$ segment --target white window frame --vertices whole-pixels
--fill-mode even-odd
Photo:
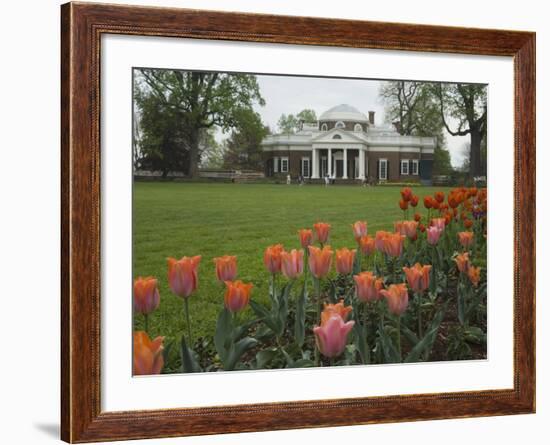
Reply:
[[[289,169],[289,157],[281,157],[281,173],[288,173]],[[286,166],[285,164],[286,161]]]
[[[303,177],[307,178],[311,177],[311,161],[309,157],[302,157],[301,162],[301,173]],[[307,161],[308,169],[307,167],[308,175],[304,174],[304,166]]]
[[[388,172],[388,160],[385,158],[381,158],[380,160],[379,158],[378,175],[379,180],[387,180]],[[382,164],[383,162],[385,166],[384,177],[382,177]]]
[[[400,174],[403,175],[409,175],[409,164],[410,160],[408,159],[401,159],[400,164]]]
[[[340,129],[345,129],[345,123],[342,121],[338,121],[337,123],[336,121],[335,128]]]
[[[327,131],[328,129],[328,127],[326,123],[323,123],[321,126],[321,131]]]
[[[279,165],[278,162],[279,158],[277,157],[273,157],[273,171],[274,173],[278,173],[279,167],[278,169]]]
[[[418,176],[419,174],[419,161],[418,159],[414,159],[413,161],[412,159],[411,174],[412,175]]]
[[[354,127],[354,131],[357,132],[362,132],[363,130],[363,129],[361,125],[362,124],[356,123]]]

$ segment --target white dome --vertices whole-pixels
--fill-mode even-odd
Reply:
[[[346,104],[342,104],[337,106],[333,107],[326,111],[320,116],[319,121],[343,121],[362,122],[367,123],[368,121],[367,117],[362,113],[355,108]]]

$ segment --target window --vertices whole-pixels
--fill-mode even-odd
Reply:
[[[401,175],[409,175],[409,160],[407,159],[402,159],[401,162]]]
[[[342,139],[341,135],[337,134],[335,135],[334,135],[332,139]]]
[[[274,173],[278,173],[279,169],[279,159],[278,157],[274,157],[273,160],[273,171]]]
[[[321,126],[321,131],[327,131],[328,129],[328,127],[326,123],[323,123]]]
[[[360,174],[360,158],[361,157],[357,156],[355,158],[355,164],[354,162],[355,169],[354,178],[359,178]]]
[[[382,180],[387,180],[387,171],[388,163],[387,159],[380,159],[379,162],[379,173],[378,171],[379,179]]]
[[[355,123],[354,130],[356,132],[362,132],[363,130],[362,126],[360,125],[362,124],[357,123],[356,125]]]
[[[419,160],[412,160],[411,169],[411,174],[414,175],[418,175],[419,173]]]
[[[288,157],[282,157],[281,160],[281,172],[283,173],[287,173],[289,169],[289,161]]]
[[[302,164],[301,166],[302,176],[307,178],[310,177],[310,160],[308,157],[304,157],[303,159],[302,157]]]
[[[344,122],[340,121],[338,121],[335,126],[335,128],[340,129],[344,129],[345,127],[345,126]]]

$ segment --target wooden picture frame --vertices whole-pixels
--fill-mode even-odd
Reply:
[[[61,7],[61,111],[61,203],[62,238],[61,251],[61,329],[61,437],[68,443],[272,430],[435,419],[531,413],[535,412],[535,33],[525,32],[297,17],[95,4],[68,3]],[[102,34],[119,34],[362,48],[505,56],[513,56],[515,77],[514,282],[514,389],[291,402],[125,412],[102,412],[100,401],[100,230],[100,74],[101,38]]]

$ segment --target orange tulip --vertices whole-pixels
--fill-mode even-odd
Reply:
[[[402,199],[406,202],[410,201],[413,195],[410,187],[405,187],[400,191]]]
[[[459,239],[460,244],[465,248],[467,248],[472,245],[474,233],[469,231],[467,232],[459,232],[457,235]]]
[[[413,267],[403,267],[409,286],[414,292],[420,293],[425,291],[429,287],[430,277],[431,265],[426,265],[422,266],[420,263],[416,263]]]
[[[303,273],[303,269],[304,263],[303,259],[304,255],[304,251],[300,250],[292,249],[291,252],[282,251],[281,255],[282,263],[281,267],[283,275],[290,279],[294,279]]]
[[[466,273],[469,267],[469,256],[468,252],[463,252],[465,253],[459,254],[455,257],[455,261],[460,272],[462,273]]]
[[[481,268],[470,265],[468,268],[467,274],[470,281],[474,287],[478,286],[480,280],[480,276]]]
[[[277,244],[267,247],[264,253],[264,264],[268,271],[272,274],[276,274],[280,272],[282,264],[281,255],[284,249],[281,244]]]
[[[404,211],[408,209],[408,202],[402,199],[400,200],[399,201],[399,207]]]
[[[438,191],[434,193],[434,197],[437,202],[442,203],[444,202],[445,196],[444,192],[440,191]]]
[[[362,237],[366,236],[367,234],[367,222],[365,221],[356,221],[352,226],[354,236],[357,242]]]
[[[323,222],[319,222],[313,225],[315,230],[317,239],[321,244],[325,244],[328,240],[331,225]]]
[[[473,225],[473,221],[467,218],[464,221],[464,226],[466,229],[470,229]]]
[[[367,256],[372,254],[374,252],[375,248],[375,239],[370,236],[365,236],[361,237],[358,243],[359,243],[359,247],[362,254]]]
[[[442,231],[445,229],[445,218],[433,218],[430,225],[433,227],[435,227]]]
[[[321,327],[328,321],[330,317],[336,314],[341,317],[345,322],[349,315],[352,310],[352,306],[344,306],[343,300],[341,300],[336,304],[324,304],[324,308],[321,314]]]
[[[416,221],[403,221],[403,225],[404,235],[406,235],[409,239],[413,240],[413,241],[417,239],[417,234],[418,222]]]
[[[164,365],[163,350],[163,343],[164,337],[157,337],[153,340],[151,340],[146,332],[142,331],[136,331],[133,336],[133,375],[147,375],[160,374]]]
[[[325,246],[321,249],[317,247],[313,246],[309,246],[309,267],[312,274],[315,278],[320,279],[329,273],[332,261],[333,252],[329,246]]]
[[[380,292],[383,288],[383,279],[377,278],[371,271],[366,271],[354,276],[355,285],[357,298],[361,301],[365,302],[378,300],[383,297]]]
[[[349,274],[352,272],[356,251],[355,249],[351,250],[347,248],[336,249],[336,269],[337,273],[342,274]]]
[[[390,285],[388,289],[383,289],[379,292],[386,298],[390,312],[396,315],[400,315],[407,309],[408,305],[408,294],[407,287],[405,283],[395,284]]]
[[[168,282],[173,293],[183,298],[189,297],[196,289],[198,285],[198,267],[201,260],[201,256],[196,256],[192,257],[183,257],[179,260],[172,258],[168,258]]]
[[[160,301],[160,297],[158,287],[158,281],[153,277],[137,277],[134,282],[134,309],[136,313],[140,313],[146,315],[158,308]]]
[[[383,250],[388,256],[393,257],[397,257],[402,254],[404,239],[405,241],[405,236],[398,233],[389,234],[384,238],[383,243]]]
[[[416,212],[414,215],[414,220],[418,222],[420,222],[422,218],[422,215],[420,213]]]
[[[417,206],[419,201],[419,197],[417,195],[413,195],[410,200],[410,203],[412,207],[416,207]]]
[[[234,313],[239,311],[243,309],[248,305],[253,284],[249,283],[244,283],[239,280],[235,281],[225,281],[226,291],[224,297],[224,303],[226,308],[230,311]]]
[[[214,258],[214,261],[216,269],[216,274],[218,281],[223,282],[227,281],[231,281],[235,279],[237,275],[237,257],[235,256],[223,255],[225,256]]]
[[[313,244],[313,233],[311,229],[302,229],[298,231],[299,235],[300,241],[302,248],[307,249],[309,245]]]
[[[384,242],[385,238],[389,235],[391,235],[391,232],[383,231],[377,231],[375,235],[375,247],[378,251],[383,252],[384,252]]]

